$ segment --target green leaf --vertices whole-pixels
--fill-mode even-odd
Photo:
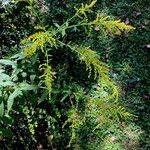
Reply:
[[[15,83],[10,81],[5,81],[7,82],[0,82],[0,87],[15,86],[16,84]]]
[[[10,58],[12,59],[21,60],[25,58],[25,55],[23,53],[19,53],[14,55]]]
[[[26,71],[25,73],[24,71],[21,75],[23,76],[21,77],[26,77],[27,75]]]
[[[0,70],[0,81],[4,80],[7,81],[5,80],[10,80],[10,76],[4,73],[3,74]]]
[[[39,97],[38,104],[39,104],[45,100],[48,96],[48,91],[46,90],[42,92],[42,95],[40,99]]]
[[[19,89],[22,91],[35,90],[37,87],[35,85],[31,85],[27,83],[20,83],[19,85]]]
[[[8,115],[10,110],[11,110],[12,107],[14,102],[14,99],[19,96],[22,95],[22,91],[19,89],[15,89],[15,91],[9,95],[9,97],[7,103],[7,111],[6,115]]]
[[[5,137],[7,138],[11,138],[13,135],[12,131],[9,129],[0,128],[0,134],[1,134]]]
[[[60,25],[56,23],[53,24],[58,28],[60,27]]]
[[[2,98],[0,98],[0,116],[1,118],[4,114],[4,104]]]
[[[8,116],[4,115],[2,120],[3,124],[12,125],[14,123],[14,119]]]
[[[66,34],[65,30],[62,30],[62,36],[63,38]]]
[[[14,99],[19,96],[23,95],[22,91],[35,90],[37,87],[33,85],[30,85],[26,83],[20,83],[16,89],[15,89],[13,93],[10,94],[7,102],[7,111],[6,115],[8,115],[10,111],[11,110],[14,103]]]
[[[0,64],[5,65],[9,65],[13,67],[14,69],[16,67],[16,63],[13,61],[12,61],[5,59],[0,59]]]
[[[6,72],[5,71],[5,70],[1,68],[3,68],[0,64],[0,73]]]
[[[67,28],[69,24],[68,23],[67,21],[65,24]]]
[[[63,95],[63,98],[59,101],[62,102],[70,95],[66,94],[64,97]]]

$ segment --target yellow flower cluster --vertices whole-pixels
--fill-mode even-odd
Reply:
[[[48,43],[50,46],[51,47],[55,46],[56,48],[56,41],[52,34],[50,32],[46,31],[39,31],[41,32],[36,32],[36,33],[21,41],[21,44],[25,45],[24,52],[25,55],[28,56],[32,56],[34,53],[35,55],[35,53],[38,48],[41,49],[42,52],[44,52],[44,48],[46,43]]]

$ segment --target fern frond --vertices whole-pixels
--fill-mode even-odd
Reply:
[[[21,41],[21,44],[27,44],[29,45],[25,46],[24,50],[24,54],[27,56],[31,56],[35,53],[38,48],[40,48],[43,53],[44,51],[44,47],[47,42],[51,47],[55,46],[56,48],[56,40],[50,32],[46,31],[47,32],[41,31],[39,32],[38,32]]]

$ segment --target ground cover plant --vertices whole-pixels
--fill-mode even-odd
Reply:
[[[125,77],[131,75],[129,63],[117,64],[115,59],[121,59],[118,55],[123,53],[117,52],[118,48],[116,48],[120,38],[128,38],[130,35],[129,31],[135,32],[135,28],[129,24],[129,21],[125,23],[105,12],[98,7],[110,4],[106,2],[100,3],[95,0],[88,2],[72,2],[62,1],[64,2],[52,1],[17,0],[12,1],[7,4],[3,2],[1,8],[1,25],[2,29],[1,38],[2,43],[1,45],[0,76],[0,118],[1,116],[0,140],[2,149],[98,149],[137,149],[141,147],[139,142],[145,133],[137,124],[126,125],[127,121],[131,123],[130,118],[137,118],[138,114],[134,111],[126,110],[124,106],[132,107],[134,101],[129,100],[134,97],[138,98],[139,93],[132,91],[127,93],[123,93],[130,84],[126,86],[127,83]],[[142,148],[148,148],[147,142]],[[122,99],[122,105],[117,101]],[[120,84],[126,89],[122,90]],[[113,9],[108,10],[113,14]],[[141,100],[139,101],[145,107]],[[9,32],[9,36],[5,35]],[[133,75],[130,81],[132,81]]]

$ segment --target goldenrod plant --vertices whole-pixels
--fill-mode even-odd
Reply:
[[[130,31],[134,29],[131,25],[127,25],[119,20],[113,20],[108,16],[101,18],[99,14],[96,14],[95,19],[91,20],[87,18],[89,14],[94,14],[93,9],[94,5],[96,5],[97,0],[93,0],[90,4],[82,4],[80,8],[75,8],[76,12],[72,17],[68,19],[61,25],[55,24],[49,28],[45,27],[41,24],[37,24],[35,27],[34,33],[22,40],[20,44],[22,50],[20,53],[16,54],[10,58],[12,60],[0,60],[1,73],[4,77],[0,79],[0,96],[2,100],[0,104],[1,112],[1,117],[4,116],[10,117],[15,110],[13,106],[15,103],[19,103],[19,99],[24,98],[24,105],[25,105],[34,99],[35,106],[46,100],[51,106],[50,112],[51,110],[56,115],[55,118],[59,123],[61,117],[65,117],[61,124],[61,129],[65,131],[69,128],[70,134],[69,132],[68,148],[73,143],[78,135],[77,131],[85,125],[87,119],[93,121],[94,127],[90,130],[94,131],[102,125],[109,125],[115,123],[120,123],[121,119],[125,119],[132,114],[125,111],[125,108],[119,106],[118,99],[119,95],[117,85],[109,76],[109,66],[101,60],[97,52],[89,45],[80,44],[74,43],[74,41],[66,41],[65,37],[73,28],[80,29],[82,28],[94,34],[96,27],[99,32],[102,32],[120,35],[122,31]],[[69,75],[65,75],[67,79],[59,79],[59,73],[57,67],[52,62],[52,57],[55,57],[55,52],[59,52],[60,48],[69,54],[69,56],[79,60],[80,64],[84,66],[85,64],[85,72],[88,72],[87,76],[89,80],[91,79],[97,85],[97,89],[89,89],[88,92],[83,89],[81,85],[73,81]],[[31,133],[35,134],[35,129],[38,125],[36,120],[31,126],[30,116],[28,122]],[[36,3],[34,0],[24,0],[25,2],[29,3],[31,15]],[[55,140],[61,138],[55,132],[51,133],[53,129],[49,128],[49,133],[53,135]],[[5,70],[6,65],[12,66],[12,74]],[[65,107],[60,110],[56,108],[56,103]],[[67,85],[65,80],[68,80],[68,83],[71,87],[66,90]],[[22,63],[22,68],[19,69],[18,62]],[[77,24],[73,24],[73,20],[77,20],[79,20]],[[84,108],[81,109],[81,103],[84,103]],[[65,62],[54,62],[58,65],[57,63],[65,64]],[[51,119],[50,125],[52,124],[57,128]],[[18,3],[23,0],[14,0]],[[65,71],[65,67],[61,69]],[[19,79],[20,75],[23,78]],[[61,101],[57,101],[61,98]],[[59,131],[60,129],[54,129]],[[79,88],[74,89],[75,87]]]

